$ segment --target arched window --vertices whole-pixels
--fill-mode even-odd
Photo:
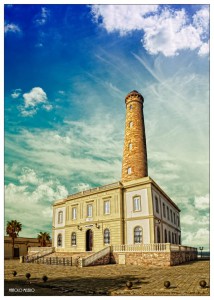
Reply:
[[[174,233],[172,233],[172,244],[174,244]]]
[[[133,123],[132,120],[129,124],[129,127],[132,128],[133,127]]]
[[[134,243],[142,243],[142,228],[139,226],[138,226],[134,228]]]
[[[128,167],[127,172],[129,174],[133,173],[132,172],[131,167]]]
[[[161,227],[157,226],[157,243],[160,243],[160,228]]]
[[[63,213],[64,212],[60,211],[58,213],[58,224],[63,223]]]
[[[181,236],[179,234],[178,238],[179,242],[179,245],[181,245]]]
[[[58,234],[57,239],[57,247],[62,247],[62,234]]]
[[[76,246],[76,233],[74,232],[72,232],[71,237],[71,244],[72,246]]]
[[[131,149],[132,151],[132,143],[129,143],[128,147],[130,151]]]
[[[167,230],[165,228],[164,232],[165,236],[165,243],[167,243]]]
[[[168,242],[171,243],[171,234],[169,230],[168,233]]]
[[[108,228],[107,227],[104,231],[104,244],[110,244],[110,232]]]
[[[177,234],[175,232],[174,236],[175,244],[177,244]]]

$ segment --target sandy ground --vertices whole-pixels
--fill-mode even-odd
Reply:
[[[113,296],[121,296],[126,295],[135,296],[139,296],[143,295],[148,296],[162,295],[175,296],[185,296],[189,295],[194,296],[208,296],[210,292],[209,285],[209,277],[210,273],[209,266],[209,261],[199,261],[172,267],[160,268],[144,268],[141,266],[110,265],[79,268],[72,266],[57,266],[27,263],[22,264],[17,260],[5,260],[5,277],[4,294],[10,296],[57,296],[61,295],[66,296],[102,296],[106,295]],[[206,288],[201,288],[199,284],[199,280],[205,280],[207,284]],[[166,289],[163,282],[167,280],[171,282],[170,288]],[[131,281],[133,285],[131,289],[127,289],[126,284],[127,281]],[[48,280],[45,284],[42,279],[43,274],[48,276]],[[26,279],[25,274],[29,272],[31,276],[29,280]],[[12,273],[15,270],[18,274],[14,277]]]

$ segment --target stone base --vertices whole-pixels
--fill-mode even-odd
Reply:
[[[197,254],[196,252],[186,251],[180,251],[176,252],[115,252],[111,253],[111,259],[110,263],[122,264],[129,265],[141,265],[145,267],[166,267],[181,264],[190,261],[197,260]]]

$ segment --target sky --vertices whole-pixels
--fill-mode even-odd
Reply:
[[[22,223],[23,229],[19,236],[34,237],[41,231],[52,232],[52,204],[57,200],[79,191],[115,182],[121,180],[122,159],[125,119],[125,97],[131,90],[136,90],[144,96],[144,116],[146,132],[148,163],[148,173],[181,209],[182,245],[209,248],[209,124],[210,92],[209,80],[210,68],[209,43],[209,5],[190,4],[186,5],[90,5],[10,4],[4,6],[4,175],[5,183],[4,206],[4,222],[14,219]]]

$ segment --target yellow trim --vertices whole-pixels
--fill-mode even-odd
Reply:
[[[149,220],[149,226],[150,228],[149,227],[150,233],[150,243],[154,243],[155,236],[154,229],[154,212],[153,207],[152,192],[152,188],[151,183],[147,189],[148,205],[149,210],[149,214],[151,217]]]

